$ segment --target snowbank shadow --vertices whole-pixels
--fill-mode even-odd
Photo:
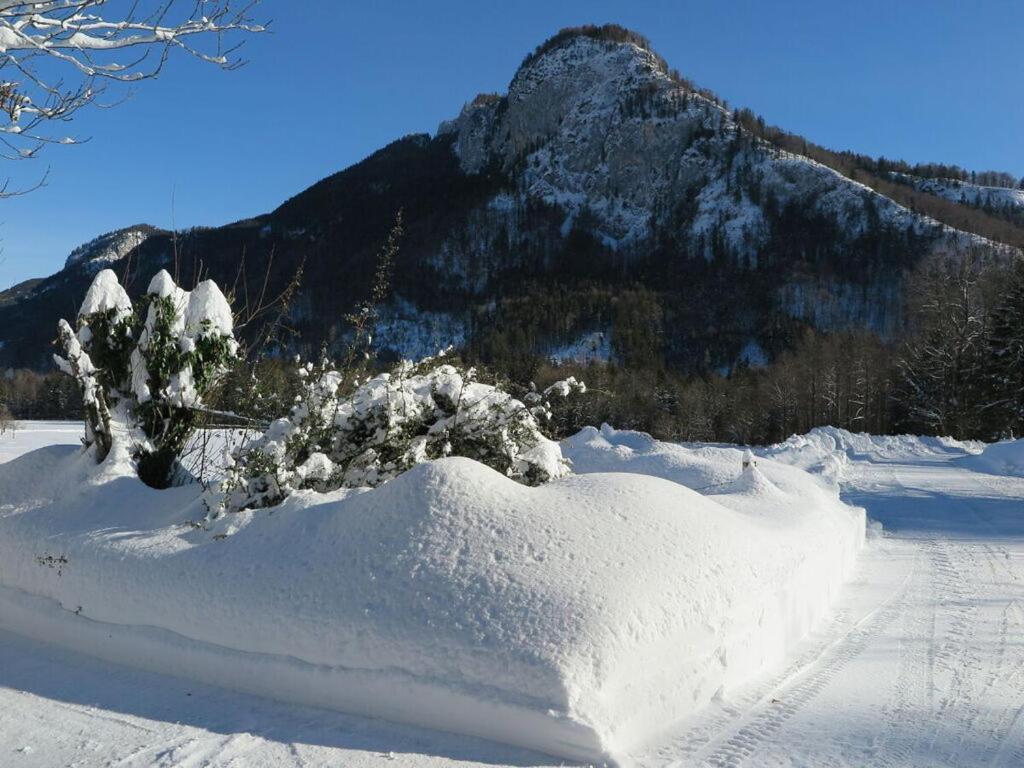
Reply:
[[[940,492],[934,492],[916,488],[881,492],[874,490],[843,490],[842,497],[845,502],[866,508],[869,518],[881,522],[886,531],[906,536],[940,534],[954,539],[1017,542],[1024,543],[1024,500],[1003,495],[972,495],[968,499]]]
[[[167,724],[168,738],[172,738],[182,725],[224,735],[249,734],[264,741],[387,755],[407,753],[461,761],[520,766],[551,766],[561,764],[555,758],[487,741],[312,708],[295,706],[112,664],[0,631],[0,686],[58,702],[53,709],[72,707],[89,716],[93,715],[107,727],[110,712]],[[139,745],[152,750],[155,756],[165,746],[155,742],[161,736],[145,732]],[[345,764],[345,755],[331,756],[331,764]],[[126,721],[124,731],[136,731],[139,725]]]

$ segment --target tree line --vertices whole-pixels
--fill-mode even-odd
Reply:
[[[574,376],[587,382],[590,392],[555,410],[555,431],[566,435],[588,424],[610,423],[620,428],[641,429],[663,439],[766,444],[824,425],[880,434],[907,432],[989,440],[1020,435],[1024,429],[1024,260],[998,264],[975,252],[926,259],[907,280],[907,328],[899,337],[884,339],[871,331],[853,330],[826,333],[806,327],[764,367],[741,363],[730,371],[686,373],[667,365],[659,347],[664,313],[655,294],[639,289],[620,293],[611,304],[596,288],[577,298],[562,293],[537,310],[564,323],[559,335],[569,339],[575,324],[595,317],[612,324],[612,362],[556,365],[535,351],[540,330],[512,333],[514,323],[463,353],[467,362],[478,366],[514,393]],[[294,398],[298,383],[289,376],[290,364],[272,356],[236,368],[212,396],[213,406],[257,419],[278,411]],[[67,377],[18,369],[0,377],[0,405],[18,419],[76,419],[81,413],[81,398]],[[564,308],[578,304],[577,309],[567,315]]]

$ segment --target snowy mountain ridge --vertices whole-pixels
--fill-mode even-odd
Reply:
[[[478,174],[493,163],[521,177],[520,197],[540,200],[565,211],[564,232],[584,213],[596,218],[599,237],[611,248],[638,243],[651,236],[653,228],[670,225],[666,203],[695,195],[696,209],[686,233],[691,241],[707,243],[716,228],[721,228],[732,251],[755,260],[769,229],[762,194],[772,193],[779,204],[804,204],[835,221],[847,238],[862,235],[873,217],[888,226],[942,236],[943,247],[998,246],[982,237],[946,227],[899,204],[809,158],[784,151],[750,135],[736,123],[728,109],[668,74],[656,54],[632,42],[614,42],[581,35],[570,39],[526,63],[513,77],[506,97],[479,97],[467,105],[456,119],[441,124],[438,134],[455,136],[453,147],[465,172]]]
[[[975,184],[957,179],[933,178],[924,178],[902,173],[893,172],[892,177],[917,189],[949,200],[974,206],[998,208],[1004,207],[1024,211],[1024,189]]]
[[[81,267],[92,273],[111,267],[145,242],[157,230],[147,225],[139,225],[118,230],[101,235],[73,250],[65,260],[65,269]]]

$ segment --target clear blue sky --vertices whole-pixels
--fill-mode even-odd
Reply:
[[[26,182],[50,166],[49,186],[23,198],[0,201],[0,287],[57,271],[70,249],[102,232],[140,222],[176,226],[214,225],[265,212],[317,180],[347,166],[394,139],[411,132],[431,132],[479,91],[503,91],[524,55],[564,25],[617,22],[645,34],[671,65],[736,106],[747,106],[774,123],[830,147],[919,161],[943,161],[978,170],[997,169],[1024,176],[1024,4],[1018,0],[962,2],[808,0],[800,2],[537,0],[455,0],[371,2],[348,0],[263,0],[263,15],[273,20],[273,33],[250,40],[245,49],[249,65],[227,74],[179,57],[159,80],[144,84],[132,99],[113,109],[79,116],[75,129],[93,140],[79,147],[54,147],[32,164],[6,165],[5,174]]]

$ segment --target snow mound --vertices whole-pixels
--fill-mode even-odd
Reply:
[[[935,459],[972,454],[981,450],[984,444],[973,441],[959,441],[951,438],[908,435],[872,435],[864,433],[853,433],[837,427],[818,427],[803,435],[794,435],[781,443],[759,450],[760,455],[782,463],[793,465],[836,482],[842,479],[844,470],[851,461],[878,463],[916,459]]]
[[[996,475],[1024,477],[1024,439],[1009,441],[1003,441],[985,446],[980,452],[967,456],[960,460],[960,464],[976,471]]]
[[[131,300],[120,284],[115,273],[109,269],[102,269],[96,276],[86,294],[78,314],[82,317],[96,313],[105,312],[113,310],[118,320],[131,314],[132,308]]]
[[[125,458],[112,455],[102,466],[71,445],[41,448],[0,466],[0,627],[112,660],[268,696],[489,738],[576,760],[611,763],[709,701],[775,666],[824,613],[852,567],[864,535],[864,510],[846,507],[828,486],[798,469],[763,459],[741,470],[742,452],[722,447],[691,450],[632,433],[590,429],[564,444],[582,473],[531,489],[469,459],[453,458],[420,465],[377,489],[295,494],[278,508],[226,516],[207,530],[190,523],[203,515],[196,487],[156,491],[141,485]],[[716,484],[705,496],[685,486]]]

